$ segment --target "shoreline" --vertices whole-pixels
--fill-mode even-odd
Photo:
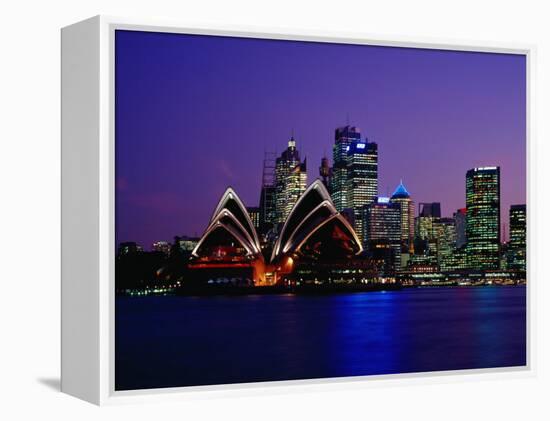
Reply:
[[[526,283],[504,284],[458,284],[460,283],[448,284],[404,285],[396,283],[394,284],[346,284],[285,286],[278,285],[272,286],[254,286],[246,287],[224,286],[188,287],[170,288],[147,288],[139,290],[131,290],[121,291],[116,293],[116,297],[131,296],[160,296],[164,295],[183,296],[235,296],[258,295],[282,295],[286,294],[303,295],[326,295],[346,293],[397,291],[405,289],[450,288],[506,287],[515,286],[526,286]]]

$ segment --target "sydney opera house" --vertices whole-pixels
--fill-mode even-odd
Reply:
[[[333,276],[334,268],[349,267],[354,257],[362,252],[361,242],[350,223],[337,211],[325,186],[320,180],[316,180],[305,191],[296,202],[283,224],[273,242],[259,237],[245,206],[233,189],[229,187],[222,196],[214,211],[207,228],[192,252],[189,265],[195,279],[205,281],[223,277],[237,279],[248,285],[271,285],[291,281],[305,274],[312,279],[324,279]]]

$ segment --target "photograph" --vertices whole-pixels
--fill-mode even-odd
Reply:
[[[132,29],[115,29],[113,42],[114,166],[114,391],[268,382],[343,378],[484,369],[515,369],[528,367],[527,294],[527,61],[526,54],[313,40],[281,39],[231,35],[205,35]]]

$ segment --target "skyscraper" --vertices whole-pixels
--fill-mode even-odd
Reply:
[[[360,130],[356,127],[349,125],[335,129],[335,142],[333,146],[333,173],[330,190],[332,199],[337,210],[342,212],[347,206],[347,193],[348,167],[347,161],[349,148],[352,142],[361,140]]]
[[[396,204],[400,207],[401,219],[401,236],[402,252],[413,253],[414,249],[413,241],[414,237],[414,203],[410,197],[409,193],[401,181],[390,198],[390,202]]]
[[[364,206],[374,202],[378,194],[378,159],[377,144],[373,142],[369,142],[366,138],[365,141],[359,140],[355,140],[348,146],[347,157],[347,181],[345,185],[346,195],[346,207],[352,209],[354,214],[355,223],[354,227],[357,233],[363,233],[363,212]],[[359,234],[362,242],[363,240],[361,234]]]
[[[433,229],[436,241],[435,252],[437,259],[438,266],[441,266],[442,261],[452,255],[455,248],[457,235],[456,230],[455,222],[454,218],[436,218],[433,222]]]
[[[401,209],[399,204],[390,202],[389,198],[384,197],[380,197],[374,202],[364,206],[363,225],[363,237],[368,249],[379,246],[383,243],[389,245],[393,252],[392,266],[394,270],[399,270],[401,265],[401,238],[402,234],[401,223]]]
[[[415,218],[415,253],[431,258],[433,262],[437,262],[438,248],[438,239],[437,224],[441,217],[440,203],[436,202],[431,203],[419,203],[419,208],[418,217]]]
[[[469,170],[466,174],[466,229],[467,243],[466,248],[468,263],[471,269],[499,269],[500,233],[500,167],[481,167]]]
[[[260,233],[265,234],[273,227],[276,217],[276,179],[275,175],[276,163],[276,154],[272,152],[265,152],[264,155],[262,181],[262,186],[260,200],[260,219],[259,223],[260,227]]]
[[[508,267],[511,269],[526,271],[526,207],[525,203],[520,205],[512,205],[509,211],[510,229],[509,252]]]
[[[455,221],[456,233],[457,238],[456,241],[456,247],[459,248],[465,245],[467,241],[466,234],[466,208],[461,208],[456,211],[453,215]]]
[[[305,191],[307,182],[306,162],[301,162],[299,153],[296,147],[296,142],[292,136],[288,143],[287,149],[276,159],[275,168],[275,223],[283,223],[294,205],[302,193]]]

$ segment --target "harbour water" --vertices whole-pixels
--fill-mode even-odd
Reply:
[[[486,286],[482,287],[458,287],[408,288],[398,291],[309,295],[292,294],[200,297],[170,296],[116,297],[115,382],[118,390],[349,376],[356,376],[481,368],[522,366],[526,364],[526,286]]]

